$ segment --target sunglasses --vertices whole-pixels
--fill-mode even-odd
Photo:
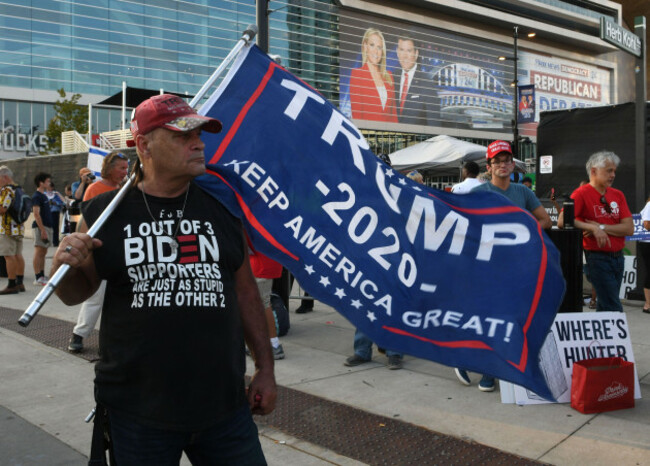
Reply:
[[[129,161],[127,156],[123,154],[118,152],[111,155],[107,161],[107,163],[111,163],[117,158],[124,160],[126,160],[128,163]]]
[[[604,195],[602,195],[600,199],[600,201],[604,208],[607,213],[607,214],[611,214],[611,208]]]

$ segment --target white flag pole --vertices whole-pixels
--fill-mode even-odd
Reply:
[[[18,322],[21,326],[26,327],[40,310],[53,293],[60,282],[70,270],[69,264],[63,264],[50,279],[46,285],[32,302],[20,318]],[[242,48],[250,43],[257,33],[257,27],[254,25],[249,25],[238,42],[217,69],[201,88],[190,103],[190,107],[195,107],[209,89],[212,86],[227,67],[234,59]],[[125,184],[94,223],[87,233],[89,236],[94,237],[119,204],[131,187],[135,179],[135,174],[132,174]]]

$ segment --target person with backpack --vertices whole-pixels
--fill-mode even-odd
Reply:
[[[15,294],[26,291],[23,283],[25,263],[22,253],[23,244],[24,228],[23,222],[19,222],[11,215],[12,209],[12,204],[15,209],[16,193],[18,190],[23,191],[13,182],[13,173],[6,165],[0,166],[0,254],[5,258],[8,278],[8,285],[4,288],[0,290],[0,295]]]
[[[66,205],[65,199],[55,188],[54,183],[51,183],[50,188],[44,192],[50,203],[50,209],[52,217],[53,229],[53,246],[57,248],[59,244],[60,222],[61,212],[63,211]]]

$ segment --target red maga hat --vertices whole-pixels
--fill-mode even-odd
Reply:
[[[486,156],[487,160],[491,160],[493,158],[497,155],[504,152],[512,155],[512,150],[510,145],[507,141],[498,140],[493,142],[488,146]]]
[[[130,128],[134,139],[126,142],[129,147],[135,146],[135,140],[138,135],[145,135],[157,128],[165,128],[174,131],[186,132],[201,126],[203,130],[213,133],[221,132],[222,125],[219,120],[200,115],[181,98],[177,96],[168,94],[160,94],[152,97],[144,101],[134,110]]]

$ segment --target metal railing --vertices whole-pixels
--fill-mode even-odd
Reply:
[[[73,130],[74,131],[66,131],[61,133],[62,150],[62,154],[66,154],[86,152],[89,150],[89,145],[85,137]]]
[[[126,142],[133,139],[130,129],[124,130],[118,130],[101,133],[98,140],[99,147],[109,150],[127,148]],[[62,142],[62,154],[79,153],[88,151],[90,146],[86,135],[82,135],[76,131],[72,131],[61,132]]]
[[[123,130],[118,130],[101,133],[99,140],[100,147],[111,150],[116,149],[126,148],[127,146],[126,142],[133,139],[130,129]]]

